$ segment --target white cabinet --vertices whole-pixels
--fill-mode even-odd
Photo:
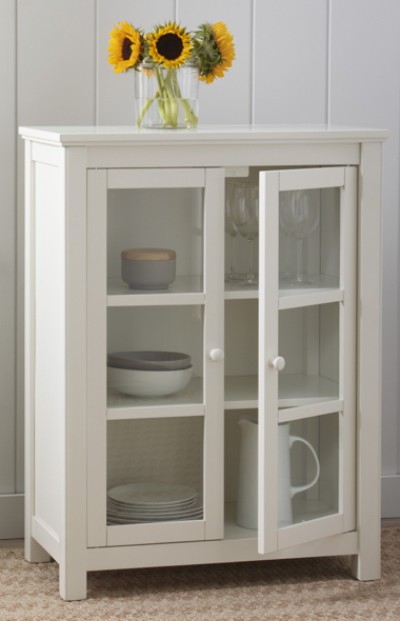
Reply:
[[[26,476],[26,558],[33,562],[54,558],[60,565],[60,593],[66,600],[86,597],[86,573],[91,570],[344,554],[354,556],[354,576],[365,580],[379,578],[380,516],[380,257],[381,145],[386,133],[380,130],[225,126],[186,131],[139,131],[131,128],[85,127],[21,128],[26,144]],[[190,381],[183,389],[163,397],[130,395],[107,364],[109,354],[131,351],[183,352],[191,356]],[[257,232],[252,234],[257,285],[223,279],[228,268],[225,204],[234,196],[237,207],[245,183],[255,188],[258,211]],[[162,248],[176,251],[176,278],[165,290],[130,289],[121,277],[121,251],[131,248]],[[245,272],[248,241],[236,235],[236,268]],[[291,220],[302,208],[303,220]]]

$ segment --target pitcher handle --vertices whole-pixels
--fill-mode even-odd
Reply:
[[[291,497],[301,492],[309,489],[315,485],[319,478],[320,474],[320,463],[316,452],[314,448],[308,441],[303,438],[298,436],[294,436],[290,435],[289,445],[290,449],[296,441],[304,444],[308,447],[312,454],[314,458],[316,467],[316,473],[312,481],[304,485],[298,486],[291,486]]]

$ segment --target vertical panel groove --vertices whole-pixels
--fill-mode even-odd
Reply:
[[[398,485],[398,489],[400,489],[400,421],[397,430],[397,465]],[[396,360],[397,364],[396,369],[398,373],[400,357],[400,337],[396,344],[396,354],[397,352]],[[397,382],[397,392],[393,399],[397,406],[400,402],[400,382]],[[400,308],[400,286],[397,290],[397,316],[399,322]],[[400,203],[399,199],[400,195],[400,173],[397,177],[397,195],[398,199],[397,204],[400,208]],[[394,139],[397,144],[397,149],[399,149],[400,141],[400,124],[399,122],[397,135]],[[400,120],[400,96],[398,102],[398,117]],[[398,87],[400,92],[400,74],[398,71]],[[395,276],[397,281],[399,278],[399,274],[396,269]],[[397,512],[400,513],[400,506],[397,507]],[[383,192],[386,191],[386,184],[385,182]],[[397,233],[400,237],[400,226]],[[393,413],[396,417],[397,412]]]
[[[15,374],[14,396],[15,412],[14,430],[15,438],[15,454],[14,458],[15,478],[15,490],[17,493],[23,491],[24,450],[23,433],[23,423],[21,422],[23,417],[23,401],[21,404],[18,394],[18,369],[19,365],[18,350],[19,331],[18,292],[18,285],[19,281],[18,276],[18,212],[17,212],[14,220],[15,228],[13,237],[15,246],[13,254],[15,267],[14,272],[16,279],[14,289],[14,305],[16,321],[14,323],[14,343],[16,348],[16,352],[14,364]],[[13,88],[14,98],[14,117],[16,124],[18,128],[18,113],[17,104],[18,100],[17,83],[17,67],[18,60],[17,53],[18,49],[17,44],[17,19],[18,5],[17,0],[13,1],[14,22],[13,26],[14,40],[13,52],[15,61],[15,71]],[[17,179],[18,155],[17,133],[15,133],[14,140],[15,147],[13,160],[14,174],[13,186],[14,200],[17,201],[18,186]]]
[[[327,23],[327,56],[326,79],[326,123],[329,125],[331,122],[331,64],[332,52],[331,48],[332,44],[332,22],[333,0],[328,0]]]
[[[2,225],[0,234],[1,250],[0,258],[3,296],[0,311],[0,362],[2,370],[0,377],[0,494],[14,494],[16,482],[16,436],[15,399],[16,395],[15,378],[15,351],[16,333],[15,310],[15,275],[16,271],[15,258],[15,238],[16,232],[15,205],[16,182],[15,159],[16,139],[14,125],[16,121],[15,80],[16,63],[15,44],[15,0],[2,1],[0,8],[0,21],[3,38],[3,47],[11,52],[0,60],[0,73],[2,77],[3,93],[11,93],[7,97],[3,96],[0,102],[0,134],[2,139],[0,145],[0,155],[2,162],[0,174],[0,202],[2,209]]]
[[[15,181],[16,221],[16,246],[15,250],[16,262],[16,283],[15,292],[16,314],[16,426],[17,434],[16,439],[17,480],[16,492],[24,492],[24,455],[25,451],[24,438],[24,324],[24,255],[22,249],[24,245],[24,191],[18,181],[18,173],[22,157],[18,148],[18,137],[16,133],[15,139],[16,143],[15,156]],[[20,8],[19,3],[15,0],[15,78],[15,111],[16,129],[20,124],[19,97],[19,36],[19,14]]]
[[[251,61],[251,65],[249,73],[250,75],[250,123],[253,124],[255,120],[255,65],[256,67],[255,59],[256,49],[255,38],[256,8],[256,0],[252,0],[251,5],[251,38],[252,44]]]
[[[99,12],[99,0],[95,0],[94,7],[94,22],[95,26],[94,45],[94,81],[95,79],[94,88],[94,98],[93,104],[94,108],[93,112],[95,125],[99,124],[98,112],[99,110],[99,76],[98,74],[99,64],[98,60],[99,56],[99,51],[98,47],[99,43],[99,22],[98,18]]]

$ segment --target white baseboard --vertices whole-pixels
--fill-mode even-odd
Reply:
[[[16,539],[23,538],[24,534],[24,494],[8,494],[6,495],[0,495],[0,539]]]
[[[381,478],[382,487],[381,508],[381,512],[382,518],[396,518],[400,517],[400,475],[386,475]]]

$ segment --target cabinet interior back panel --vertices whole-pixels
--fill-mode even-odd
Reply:
[[[203,468],[203,419],[196,417],[175,419],[155,419],[128,421],[113,421],[108,423],[107,443],[108,463],[108,474],[107,487],[129,483],[150,482],[180,484],[192,486],[201,494],[202,490]]]
[[[199,189],[184,189],[159,189],[133,190],[109,190],[109,205],[107,222],[108,232],[108,278],[119,278],[121,271],[121,251],[130,248],[166,248],[176,251],[177,275],[202,274],[203,210],[203,191]]]

